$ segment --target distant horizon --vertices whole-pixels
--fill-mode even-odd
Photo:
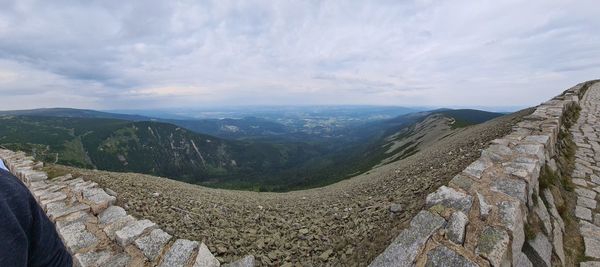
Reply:
[[[62,106],[55,106],[26,109],[5,109],[0,107],[0,111],[16,111],[31,110],[54,109],[88,110],[111,113],[128,112],[148,112],[180,112],[185,111],[190,112],[199,111],[197,112],[224,111],[242,111],[245,109],[267,109],[288,108],[292,109],[311,108],[387,108],[410,109],[418,111],[423,111],[441,109],[469,109],[496,112],[514,112],[530,107],[512,106],[493,106],[489,107],[485,106],[411,106],[389,105],[361,104],[351,104],[347,105],[329,104],[312,105],[308,104],[304,105],[300,104],[294,105],[280,105],[274,104],[272,105],[242,105],[220,106],[214,106],[182,108],[166,108],[144,109],[135,108],[127,109],[107,109],[81,108]]]

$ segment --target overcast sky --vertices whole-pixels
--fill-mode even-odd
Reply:
[[[69,107],[103,109],[136,109],[246,105],[368,104],[414,106],[529,106],[537,104],[582,81],[600,77],[600,7],[597,0],[463,1],[251,1],[148,1],[122,1],[0,0],[0,109],[17,109],[41,107]]]

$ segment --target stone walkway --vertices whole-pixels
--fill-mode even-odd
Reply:
[[[582,108],[580,120],[571,129],[578,147],[573,181],[578,198],[576,211],[585,245],[584,267],[600,266],[600,216],[597,204],[597,195],[600,191],[600,83],[589,81],[570,88],[560,95],[536,107],[534,112],[515,125],[512,132],[502,138],[493,140],[489,146],[481,152],[481,157],[453,178],[447,186],[442,186],[427,196],[425,208],[412,219],[409,227],[400,233],[387,248],[371,263],[370,267],[408,266],[572,266],[575,259],[566,258],[564,244],[565,224],[557,207],[565,207],[564,202],[557,202],[560,191],[552,192],[546,172],[542,173],[542,168],[548,167],[556,173],[557,165],[565,150],[561,136],[565,124],[580,102]],[[568,174],[557,173],[561,177]]]
[[[96,183],[67,175],[49,180],[47,174],[39,169],[44,165],[21,152],[15,152],[8,150],[0,150],[0,158],[4,160],[9,170],[24,182],[54,224],[65,245],[73,256],[75,266],[179,266],[208,267],[220,266],[219,262],[212,254],[204,243],[182,239],[177,239],[161,229],[151,220],[137,219],[130,215],[121,207],[114,205],[117,196],[114,192],[100,188]],[[229,266],[254,266],[254,257],[248,256]]]
[[[580,102],[581,111],[580,116],[576,124],[572,126],[571,130],[575,142],[577,146],[575,169],[572,176],[577,196],[577,205],[575,210],[575,214],[579,221],[580,230],[583,237],[585,248],[585,256],[596,261],[583,262],[580,266],[600,266],[600,210],[597,204],[598,194],[600,191],[600,83],[596,83],[590,87],[588,91]]]

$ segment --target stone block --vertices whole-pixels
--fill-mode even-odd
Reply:
[[[220,263],[214,256],[210,251],[207,246],[203,243],[201,243],[199,248],[199,252],[198,253],[194,264],[193,267],[219,267]]]
[[[100,266],[121,267],[127,267],[131,257],[125,253],[115,253],[111,251],[105,250],[103,251],[95,252],[79,253],[74,255],[74,265],[81,267],[96,267]]]
[[[141,220],[130,223],[121,229],[115,232],[115,238],[118,244],[124,247],[132,242],[141,235],[145,232],[153,229],[157,227],[156,224],[148,220]]]
[[[579,178],[575,178],[573,179],[572,180],[573,184],[585,187],[589,186],[588,185],[587,181],[583,179]]]
[[[565,226],[564,222],[562,218],[558,212],[553,195],[549,189],[543,189],[542,193],[547,201],[548,205],[548,209],[550,213],[550,214],[557,222],[560,227],[560,228],[564,233]]]
[[[553,218],[553,238],[552,242],[553,246],[553,249],[555,253],[559,259],[562,266],[563,265],[564,267],[566,256],[565,256],[563,238],[563,233],[561,229],[557,220]]]
[[[482,220],[486,220],[490,213],[492,209],[492,206],[487,203],[484,196],[482,194],[478,193],[477,192],[477,197],[479,202],[480,212],[480,216]]]
[[[46,212],[48,216],[52,221],[56,221],[56,219],[79,211],[89,211],[90,209],[91,208],[87,205],[83,204],[76,204],[71,206],[65,205],[67,204],[62,201],[57,201],[59,202],[53,202],[46,205],[47,210]]]
[[[95,218],[95,217],[90,214],[89,212],[85,211],[77,211],[79,212],[72,213],[66,216],[62,217],[58,220],[56,221],[56,225],[58,228],[62,228],[69,225],[73,223],[80,222],[84,223],[89,222],[94,222]]]
[[[61,192],[56,192],[48,194],[42,199],[40,199],[39,203],[41,207],[45,209],[49,203],[66,200],[67,196],[65,193]]]
[[[544,233],[548,234],[549,236],[552,232],[552,225],[550,217],[550,215],[544,203],[541,198],[537,195],[533,196],[537,198],[536,205],[534,205],[534,213],[537,215],[541,222],[541,225],[543,229]]]
[[[427,252],[427,260],[425,266],[428,267],[441,267],[450,266],[473,267],[477,267],[477,264],[466,258],[454,251],[447,247],[441,245]]]
[[[411,220],[410,226],[399,234],[383,253],[380,254],[369,266],[373,267],[396,266],[409,266],[413,264],[425,244],[434,232],[443,227],[446,222],[443,218],[428,211],[422,210]]]
[[[453,210],[461,211],[467,215],[472,205],[472,201],[473,197],[469,195],[446,186],[441,186],[438,190],[428,195],[426,199],[426,204],[428,208],[439,204],[445,207],[455,209]]]
[[[251,267],[255,266],[255,260],[254,256],[250,255],[248,255],[241,259],[232,263],[223,265],[223,267]]]
[[[185,266],[191,259],[194,253],[198,246],[198,242],[182,239],[177,239],[173,244],[169,250],[164,256],[163,260],[159,266],[163,267],[178,266]]]
[[[513,156],[513,151],[506,145],[508,144],[491,144],[489,147],[482,151],[482,158],[486,158],[493,162],[501,162],[505,161]]]
[[[544,146],[540,144],[519,144],[514,148],[517,153],[525,155],[532,156],[538,159],[539,159],[540,162],[545,160],[545,155]]]
[[[526,241],[529,245],[528,249],[525,253],[530,255],[529,257],[534,265],[535,266],[542,266],[551,267],[551,258],[553,249],[551,244],[549,240],[544,234],[538,233],[534,239]]]
[[[524,216],[518,201],[514,200],[512,201],[503,201],[498,204],[499,223],[509,230],[513,240],[511,244],[512,244],[511,249],[513,255],[517,255],[522,249],[523,245],[525,241],[524,222]]]
[[[591,199],[595,199],[597,194],[597,193],[591,190],[585,188],[579,187],[578,186],[575,190],[578,196],[582,196]]]
[[[579,221],[579,229],[582,236],[594,237],[595,238],[600,239],[600,227],[597,226],[586,221]]]
[[[85,224],[81,222],[77,222],[66,226],[62,228],[58,228],[58,232],[59,232],[65,244],[69,249],[72,253],[76,253],[80,250],[94,246],[99,242],[95,235],[86,230]]]
[[[481,179],[481,177],[484,171],[488,168],[494,165],[491,161],[481,158],[472,163],[463,170],[463,173],[467,174],[477,179]]]
[[[584,243],[585,249],[584,254],[586,257],[590,257],[600,259],[600,239],[593,237],[588,237],[584,236],[583,239],[584,239]]]
[[[466,175],[462,173],[460,173],[454,177],[453,178],[449,183],[449,186],[453,187],[458,189],[459,188],[466,191],[469,191],[474,182],[474,180],[470,178]]]
[[[73,256],[74,265],[76,266],[83,267],[89,267],[100,266],[105,262],[111,257],[111,253],[112,252],[104,250],[106,251],[92,252],[82,253],[78,253]]]
[[[503,266],[510,265],[509,254],[509,244],[510,238],[507,232],[501,229],[493,227],[487,227],[479,236],[476,249],[476,253],[487,260],[488,260],[491,265],[495,267],[498,266]]]
[[[447,236],[449,240],[457,244],[463,245],[464,240],[466,227],[469,221],[467,215],[460,211],[458,211],[453,213],[450,217],[448,221],[447,228]]]
[[[596,200],[587,198],[582,196],[579,196],[577,199],[577,205],[580,206],[588,208],[594,210],[592,209],[596,209],[597,204]]]
[[[518,267],[533,267],[533,265],[526,255],[522,252],[519,252],[515,255],[513,255],[513,265],[511,266]]]
[[[497,192],[503,193],[510,196],[515,198],[521,201],[522,203],[527,204],[528,194],[527,185],[525,181],[521,180],[506,178],[498,178],[492,182],[491,186],[491,190]]]
[[[134,242],[136,246],[140,249],[149,261],[154,261],[156,260],[167,243],[171,240],[172,236],[165,232],[160,229],[156,229],[151,231],[148,235],[143,236],[139,238]]]
[[[98,217],[100,225],[101,224],[108,224],[112,223],[116,221],[120,218],[124,217],[127,215],[126,211],[122,208],[118,206],[110,206],[99,214]]]
[[[103,189],[99,188],[87,188],[82,190],[82,201],[90,206],[94,214],[98,214],[104,210],[109,206],[114,204],[116,202],[116,198],[107,194]]]
[[[592,220],[592,213],[590,209],[584,207],[578,206],[576,206],[575,212],[575,216],[580,219],[590,221]]]
[[[136,221],[136,219],[130,215],[127,215],[127,216],[119,218],[113,222],[108,224],[103,227],[103,231],[111,240],[115,240],[116,236],[116,232],[120,230],[126,226]]]
[[[84,182],[73,184],[72,184],[70,188],[72,192],[76,193],[77,194],[82,193],[84,190],[96,187],[98,184],[94,182],[86,181],[82,181]]]

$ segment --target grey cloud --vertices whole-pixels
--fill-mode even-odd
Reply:
[[[497,1],[493,2],[451,1],[264,1],[258,0],[236,1],[47,1],[0,1],[0,64],[0,91],[7,97],[32,98],[31,102],[44,106],[57,106],[56,99],[43,94],[72,95],[87,105],[107,108],[189,106],[208,103],[216,105],[296,103],[311,104],[486,105],[530,105],[554,94],[580,79],[594,79],[600,69],[600,38],[596,32],[600,25],[600,19],[594,11],[597,4],[594,0],[570,1]],[[186,98],[176,94],[165,94],[152,88],[199,88],[195,91],[186,89]],[[546,85],[553,90],[540,90],[538,85]],[[517,99],[509,97],[516,94],[524,95]]]

